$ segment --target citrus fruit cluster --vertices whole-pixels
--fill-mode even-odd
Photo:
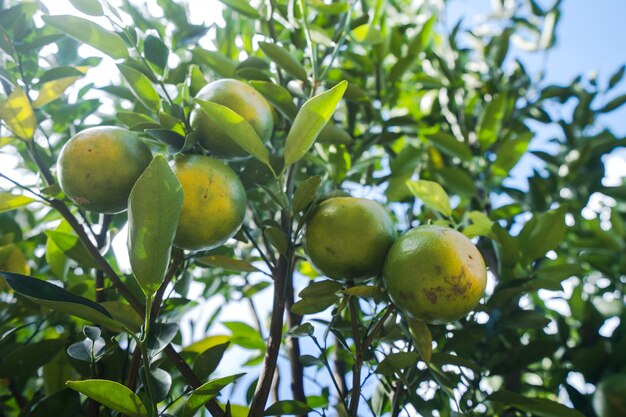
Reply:
[[[98,213],[116,213],[126,210],[128,198],[135,183],[152,159],[151,151],[140,139],[136,133],[118,127],[103,126],[86,129],[73,136],[63,147],[57,162],[58,181],[65,195],[81,208]],[[227,165],[216,158],[202,155],[183,155],[173,159],[170,164],[182,187],[184,195],[183,209],[174,243],[179,248],[191,250],[211,249],[221,245],[235,234],[243,222],[247,203],[246,192],[236,173]],[[230,79],[222,79],[208,84],[198,92],[197,98],[226,106],[247,120],[265,142],[271,137],[274,124],[271,105],[254,89],[241,81]],[[246,155],[245,151],[234,142],[223,129],[212,121],[197,105],[190,115],[190,125],[198,136],[200,145],[214,156],[227,159],[240,158]]]
[[[391,300],[406,316],[434,323],[450,322],[463,317],[475,308],[483,294],[486,286],[486,267],[480,252],[466,236],[452,228],[430,225],[423,225],[410,230],[396,239],[395,226],[390,216],[380,204],[371,200],[348,197],[334,197],[321,202],[308,218],[304,238],[304,249],[313,266],[321,273],[333,279],[346,280],[360,280],[381,276]]]

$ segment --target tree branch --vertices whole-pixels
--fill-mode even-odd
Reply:
[[[304,369],[300,359],[301,354],[300,349],[299,338],[287,337],[287,346],[290,363],[291,373],[292,378],[291,385],[294,400],[306,403],[306,398],[303,381],[304,375]],[[288,279],[287,286],[286,302],[287,314],[287,327],[290,329],[299,325],[302,323],[302,316],[296,314],[291,312],[291,307],[294,303],[293,269],[293,265],[290,274],[291,279]],[[298,416],[305,417],[309,414],[305,413]]]

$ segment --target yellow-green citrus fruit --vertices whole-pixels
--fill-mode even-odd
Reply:
[[[90,211],[101,213],[117,213],[126,209],[129,195],[135,182],[152,160],[152,156],[148,147],[132,132],[122,128],[109,126],[102,126],[85,129],[74,136],[65,144],[60,153],[57,163],[57,172],[59,184],[65,195],[81,207]]]
[[[331,278],[352,280],[365,279],[380,275],[387,252],[397,236],[392,218],[380,203],[367,199],[348,197],[334,197],[321,202],[308,219],[304,239],[304,249],[312,265],[321,273]]]
[[[171,163],[172,169],[181,184],[184,195],[184,202],[174,243],[179,248],[191,250],[211,249],[221,245],[234,235],[240,227],[244,218],[247,201],[245,189],[234,171],[221,161],[210,157],[197,155],[186,155],[176,159]]]
[[[221,79],[208,84],[199,91],[195,98],[216,103],[227,107],[237,113],[250,123],[263,142],[268,141],[271,137],[274,125],[272,107],[257,90],[245,83],[234,79]],[[217,157],[228,158],[235,158],[248,156],[247,152],[233,141],[221,127],[214,123],[197,104],[190,116],[191,127],[197,133],[201,146]]]
[[[594,410],[598,417],[622,417],[626,416],[626,374],[614,374],[602,379],[596,387],[592,403]]]
[[[433,323],[444,323],[462,318],[475,308],[484,293],[487,275],[484,260],[476,247],[465,235],[451,228],[429,225],[413,228],[399,237],[389,250],[384,266],[383,279],[390,298],[403,313],[410,317]]]

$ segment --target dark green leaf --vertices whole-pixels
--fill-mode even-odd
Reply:
[[[626,71],[626,65],[622,65],[611,77],[609,81],[608,88],[609,89],[611,89],[621,81]]]
[[[534,260],[544,256],[549,251],[557,248],[564,238],[567,228],[565,223],[566,207],[561,207],[545,213],[537,214],[526,224],[520,233],[519,237],[526,259],[530,260]]]
[[[285,166],[290,165],[302,158],[312,146],[320,132],[326,125],[330,119],[348,86],[347,81],[343,81],[331,89],[308,100],[299,111],[290,130],[286,140],[285,151]]]
[[[388,354],[378,366],[375,373],[377,373],[389,376],[393,376],[395,374],[400,374],[402,370],[412,367],[416,367],[419,359],[418,352],[397,352],[395,353]]]
[[[166,399],[172,385],[172,378],[170,374],[164,370],[159,368],[150,369],[151,376],[154,389],[154,396],[156,402],[160,402]],[[140,377],[145,388],[149,382],[146,379],[145,369],[143,366],[140,370]]]
[[[193,369],[196,374],[201,380],[206,378],[212,374],[217,368],[226,350],[230,345],[230,341],[225,343],[216,345],[206,350],[199,355],[193,365]]]
[[[314,200],[316,196],[318,190],[321,183],[321,177],[317,176],[313,176],[304,180],[296,189],[292,201],[292,209],[293,213],[298,213],[305,210]]]
[[[496,159],[491,167],[494,174],[503,177],[508,176],[509,172],[517,163],[525,153],[533,136],[533,132],[525,132],[518,136],[504,141],[500,145],[496,153]]]
[[[146,410],[139,397],[127,387],[116,382],[107,380],[97,379],[90,379],[82,381],[66,381],[68,387],[81,393],[112,409],[130,417],[148,417]]]
[[[67,344],[67,340],[63,339],[49,339],[34,343],[18,346],[6,354],[0,361],[0,378],[17,378],[34,373],[38,369],[53,359],[62,348]]]
[[[0,271],[0,276],[4,277],[9,286],[15,291],[32,300],[39,305],[79,317],[85,320],[103,325],[115,331],[121,331],[125,326],[113,319],[109,312],[98,304],[86,298],[78,296],[47,282],[35,278],[7,272]]]
[[[294,415],[298,415],[305,414],[313,410],[308,404],[299,401],[291,400],[283,400],[277,402],[273,404],[264,411],[264,416],[271,416]]]
[[[70,417],[80,415],[81,411],[80,395],[75,391],[67,388],[59,391],[45,398],[34,407],[32,411],[27,415],[30,417],[48,417],[52,416],[59,417]]]
[[[534,415],[542,417],[583,417],[583,414],[575,410],[553,401],[543,398],[531,398],[513,392],[501,390],[494,393],[487,398],[487,401],[498,402],[511,406],[520,410],[532,413]]]
[[[160,38],[152,35],[148,35],[144,41],[144,51],[146,59],[156,65],[162,73],[168,62],[169,50],[166,45],[162,42]]]
[[[354,296],[364,298],[371,298],[377,301],[381,301],[386,298],[386,294],[384,289],[380,287],[371,285],[358,285],[346,289],[341,292],[345,295]]]
[[[67,15],[44,15],[42,18],[44,22],[60,30],[75,39],[91,46],[97,49],[115,59],[124,59],[129,57],[127,46],[118,34],[111,32],[88,20],[79,17]]]
[[[288,52],[282,47],[273,43],[259,42],[259,46],[261,49],[271,60],[275,62],[277,66],[296,78],[303,81],[307,81],[307,73],[303,66]]]
[[[430,363],[432,355],[432,336],[427,324],[421,320],[415,319],[408,319],[409,330],[414,343],[415,347],[421,358],[426,364]]]
[[[134,275],[142,289],[147,296],[152,296],[160,286],[163,279],[170,260],[170,254],[183,204],[183,193],[181,185],[162,155],[157,155],[136,182],[129,197],[128,211],[129,227],[128,249],[130,261]]]
[[[153,356],[164,349],[176,336],[179,330],[179,326],[175,323],[156,323],[151,326],[148,334],[147,345]]]
[[[297,337],[295,338],[303,337],[312,336],[314,332],[314,328],[313,327],[310,323],[306,322],[289,330],[288,335],[292,337]]]
[[[625,94],[615,98],[610,101],[601,109],[600,108],[600,112],[605,113],[607,113],[617,109],[623,105],[626,104],[626,94]]]

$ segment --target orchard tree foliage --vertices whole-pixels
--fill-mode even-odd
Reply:
[[[595,416],[591,392],[603,378],[626,372],[625,249],[626,185],[606,185],[603,158],[625,142],[602,125],[602,116],[626,103],[619,91],[623,67],[606,81],[582,77],[547,86],[540,71],[526,69],[523,57],[547,53],[554,43],[562,2],[494,1],[494,11],[478,26],[446,21],[446,1],[223,0],[223,23],[192,25],[186,4],[165,0],[150,2],[71,0],[76,13],[56,16],[38,1],[0,1],[0,120],[0,152],[17,160],[17,168],[0,167],[0,416],[261,416],[265,415],[392,416]],[[455,228],[474,240],[489,268],[489,289],[473,313],[458,321],[434,325],[406,318],[389,300],[380,277],[363,282],[331,280],[315,272],[303,251],[302,236],[307,217],[323,198],[347,193],[383,202],[392,215],[399,233],[429,223]],[[243,181],[248,200],[243,227],[226,244],[208,251],[184,251],[172,246],[183,193],[167,162],[184,154],[206,154],[190,124],[190,112],[198,107],[249,155],[225,161]],[[138,133],[155,156],[133,188],[127,212],[100,215],[82,209],[61,193],[55,164],[61,148],[76,132],[99,125],[119,126]],[[254,88],[273,106],[274,131],[264,143],[247,121],[226,107],[193,98],[206,83],[223,78],[236,78]],[[177,323],[199,304],[215,309],[202,330],[205,337],[186,344]],[[128,250],[133,273],[115,256],[111,242],[128,222],[130,227]],[[233,302],[251,306],[251,316],[225,322],[221,311]],[[270,294],[270,315],[260,314],[259,297]],[[89,76],[101,67],[110,69],[105,80]],[[600,196],[601,204],[589,205],[591,195]],[[517,164],[534,166],[529,176]]]

